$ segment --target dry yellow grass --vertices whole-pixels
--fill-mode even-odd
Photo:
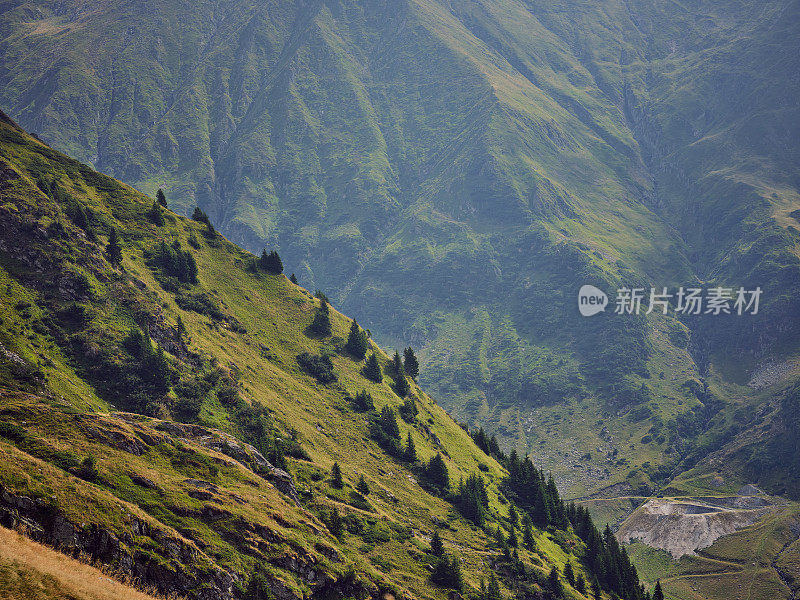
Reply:
[[[154,596],[145,594],[110,577],[100,570],[64,555],[24,537],[15,531],[0,527],[0,600],[155,600]]]

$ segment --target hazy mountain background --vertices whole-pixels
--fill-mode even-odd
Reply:
[[[458,418],[486,427],[554,471],[561,487],[575,497],[620,483],[623,490],[646,493],[715,452],[734,447],[731,476],[757,478],[770,470],[770,489],[779,492],[786,461],[756,456],[762,438],[790,428],[783,391],[798,374],[800,266],[798,220],[800,205],[800,5],[795,1],[598,1],[532,2],[523,0],[309,1],[5,1],[0,2],[0,107],[49,144],[152,195],[161,186],[174,210],[187,214],[198,204],[230,239],[253,251],[275,247],[306,288],[323,290],[386,346],[414,345],[423,359],[422,384]],[[582,283],[594,283],[612,293],[619,285],[763,287],[759,316],[680,320],[670,317],[579,317],[575,297]]]

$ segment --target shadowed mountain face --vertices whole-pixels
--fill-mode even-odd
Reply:
[[[199,204],[232,240],[252,250],[274,246],[304,286],[326,290],[336,304],[368,325],[381,343],[416,345],[424,362],[421,380],[447,408],[466,420],[483,423],[523,449],[535,448],[565,485],[579,491],[625,480],[646,485],[733,435],[728,415],[765,399],[745,388],[749,369],[765,360],[780,362],[798,350],[800,273],[798,215],[800,11],[796,2],[706,2],[467,0],[367,1],[85,2],[3,2],[0,20],[0,105],[45,141],[147,192],[163,187],[173,209],[186,214]],[[575,296],[582,283],[594,283],[612,295],[618,286],[673,287],[696,283],[764,289],[758,316],[676,319],[602,314],[586,320],[575,311]]]

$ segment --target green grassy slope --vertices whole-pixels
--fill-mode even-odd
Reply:
[[[332,335],[320,338],[305,332],[320,301],[285,277],[248,268],[254,258],[202,224],[162,210],[163,226],[151,221],[152,199],[39,143],[2,115],[0,121],[0,420],[2,519],[69,551],[81,550],[160,591],[198,597],[243,597],[258,572],[276,597],[377,597],[384,592],[417,598],[445,598],[448,591],[430,582],[429,539],[438,528],[448,552],[458,555],[468,593],[494,570],[507,590],[540,591],[553,564],[561,571],[568,560],[580,574],[584,545],[571,530],[534,530],[536,550],[518,549],[527,575],[522,580],[508,568],[489,530],[506,521],[508,502],[497,490],[505,470],[476,446],[467,433],[413,382],[410,389],[420,413],[409,421],[399,419],[403,442],[411,434],[420,460],[415,464],[392,458],[372,439],[369,413],[356,411],[349,397],[366,388],[377,408],[402,406],[389,375],[378,385],[361,375],[362,363],[341,350],[352,321],[331,309]],[[453,482],[478,472],[489,485],[489,524],[485,531],[468,523],[449,502],[425,488],[419,463],[441,452]],[[180,283],[147,262],[162,239],[192,255],[198,267],[198,283]],[[338,381],[323,386],[299,367],[296,356],[304,351],[330,355]],[[119,232],[124,253],[121,268],[111,266],[104,251],[112,226]],[[256,450],[236,440],[247,440],[292,471],[297,497],[281,473],[264,465]],[[342,465],[344,489],[335,489],[329,474],[334,461]],[[364,498],[354,488],[363,474],[371,492]],[[345,523],[338,538],[332,517],[335,508]],[[565,585],[565,598],[583,598],[572,586]],[[370,341],[384,367],[388,357]]]
[[[730,427],[766,396],[745,386],[755,367],[774,361],[796,378],[798,294],[798,183],[792,167],[797,163],[797,6],[791,1],[662,3],[579,0],[544,4],[526,0],[281,3],[240,0],[225,4],[160,1],[146,7],[107,0],[88,6],[72,0],[63,3],[8,1],[0,23],[0,105],[53,145],[149,193],[163,186],[176,212],[186,214],[198,203],[229,238],[252,251],[275,246],[306,288],[321,288],[387,346],[413,344],[423,360],[422,384],[457,417],[498,432],[504,442],[540,456],[569,493],[577,497],[618,483],[652,489],[735,435]],[[658,287],[697,284],[765,289],[761,313],[754,319],[581,319],[573,307],[576,290],[588,280],[613,291],[622,284]]]

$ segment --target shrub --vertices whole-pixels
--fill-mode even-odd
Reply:
[[[404,403],[399,409],[399,413],[402,419],[409,423],[415,422],[414,421],[419,412],[415,402],[412,398],[407,398]]]
[[[307,352],[304,352],[296,357],[297,361],[301,368],[314,377],[322,384],[328,384],[337,381],[338,377],[333,370],[333,364],[329,355],[313,355]]]

